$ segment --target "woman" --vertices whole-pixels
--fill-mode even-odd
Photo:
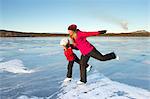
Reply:
[[[101,61],[105,61],[113,59],[117,58],[116,57],[116,56],[114,52],[106,54],[107,55],[102,55],[95,47],[86,40],[87,37],[94,36],[106,33],[107,31],[105,30],[93,32],[87,32],[79,31],[81,30],[77,29],[77,25],[73,24],[69,26],[68,29],[69,34],[71,39],[72,39],[74,43],[73,42],[74,46],[75,46],[79,49],[82,55],[81,54],[80,67],[80,81],[77,82],[77,84],[85,84],[87,82],[86,67],[85,67],[88,62],[91,56],[92,57],[96,59]]]

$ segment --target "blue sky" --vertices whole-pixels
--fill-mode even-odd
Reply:
[[[150,11],[150,1],[148,0],[0,0],[0,8],[1,14],[0,12],[1,21],[2,25],[0,25],[0,29],[14,30],[18,31],[33,32],[57,32],[66,33],[68,25],[73,23],[77,24],[79,29],[86,31],[92,31],[97,30],[106,29],[110,32],[122,32],[129,31],[142,30],[146,30],[150,31],[150,27],[148,27],[148,25],[150,26],[150,13],[147,11]],[[123,28],[121,25],[122,23],[127,25],[128,26],[128,30]]]

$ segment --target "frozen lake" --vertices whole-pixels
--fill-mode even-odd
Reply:
[[[0,38],[0,95],[1,99],[30,99],[28,98],[35,99],[57,99],[55,98],[62,99],[70,99],[68,97],[76,97],[73,99],[82,99],[83,94],[77,93],[76,83],[79,79],[79,66],[75,63],[73,70],[73,77],[74,81],[67,87],[63,87],[62,82],[66,76],[67,62],[63,53],[63,48],[58,44],[63,37],[47,37],[43,38]],[[87,39],[101,52],[105,54],[114,51],[120,58],[120,60],[113,60],[105,62],[95,60],[91,58],[89,62],[93,67],[92,71],[88,75],[88,81],[85,93],[90,92],[86,96],[95,97],[94,92],[88,90],[95,88],[96,91],[102,91],[106,93],[99,95],[100,93],[97,94],[96,98],[90,98],[95,99],[99,97],[103,99],[107,98],[114,99],[137,99],[136,97],[142,97],[138,99],[148,99],[147,98],[149,94],[150,97],[150,38],[148,37],[91,37]],[[108,86],[106,88],[97,85],[102,85],[108,82]],[[110,93],[106,94],[108,90],[105,89],[112,89],[112,96],[110,91]],[[74,51],[79,57],[80,57],[80,51]],[[70,96],[71,92],[76,93],[74,96]],[[138,89],[141,93],[137,92]],[[98,90],[99,87],[102,90]],[[114,97],[116,94],[118,97]],[[127,90],[124,89],[127,88]]]

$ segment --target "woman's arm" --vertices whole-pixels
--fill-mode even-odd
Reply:
[[[90,32],[85,32],[79,31],[81,36],[85,37],[94,36],[95,36],[106,33],[108,31],[104,30],[100,30],[102,31]]]
[[[77,47],[72,44],[70,44],[70,46],[72,49],[79,50]]]
[[[80,31],[80,36],[85,37],[96,36],[100,34],[97,30],[97,32],[84,32]]]

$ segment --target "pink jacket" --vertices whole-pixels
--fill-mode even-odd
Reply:
[[[85,32],[78,30],[77,33],[77,38],[75,40],[76,46],[80,51],[83,55],[86,55],[93,50],[94,46],[91,44],[86,40],[86,37],[99,35],[101,33],[97,32]]]

